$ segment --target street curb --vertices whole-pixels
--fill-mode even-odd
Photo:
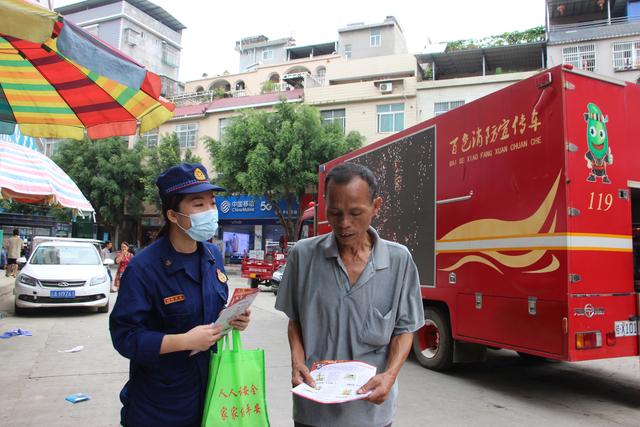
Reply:
[[[15,278],[8,278],[4,276],[4,272],[3,269],[0,273],[1,275],[2,273],[2,277],[0,277],[0,298],[1,298],[13,293],[14,285]]]

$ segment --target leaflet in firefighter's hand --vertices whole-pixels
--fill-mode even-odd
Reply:
[[[258,295],[260,290],[256,288],[235,288],[231,298],[226,308],[221,311],[217,319],[213,325],[214,326],[222,325],[222,335],[227,334],[232,328],[229,322],[245,312],[250,306]]]
[[[371,392],[357,395],[357,391],[376,374],[377,368],[364,362],[352,361],[323,361],[314,364],[310,373],[316,384],[315,388],[303,383],[290,390],[295,394],[318,403],[329,404],[340,403],[363,399],[369,396]]]
[[[214,327],[220,325],[222,326],[221,334],[226,335],[233,327],[228,323],[243,313],[248,309],[255,299],[260,291],[255,288],[235,288],[227,307],[220,312],[217,320],[210,325]],[[191,357],[198,352],[198,350],[193,350],[190,354]]]

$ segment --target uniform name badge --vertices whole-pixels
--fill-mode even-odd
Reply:
[[[217,274],[218,280],[222,283],[227,283],[228,279],[228,278],[224,272],[223,272],[219,269],[217,269]]]
[[[163,301],[165,305],[169,305],[175,303],[185,301],[185,299],[186,299],[184,294],[177,294],[179,295],[174,295],[169,297],[165,297]]]

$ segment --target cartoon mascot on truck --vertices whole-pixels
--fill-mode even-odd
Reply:
[[[588,150],[585,155],[587,166],[590,171],[587,182],[596,182],[598,177],[601,179],[602,183],[610,184],[611,182],[607,175],[606,170],[607,165],[613,164],[613,156],[608,141],[608,134],[606,125],[608,121],[608,116],[604,116],[599,107],[592,103],[588,103],[588,112],[584,113],[584,117],[587,124],[587,136]]]

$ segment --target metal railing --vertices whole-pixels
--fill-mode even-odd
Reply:
[[[640,17],[622,17],[607,19],[590,21],[586,22],[581,22],[566,24],[550,24],[549,29],[550,32],[555,32],[577,30],[602,27],[613,25],[617,25],[633,23],[640,22]]]

